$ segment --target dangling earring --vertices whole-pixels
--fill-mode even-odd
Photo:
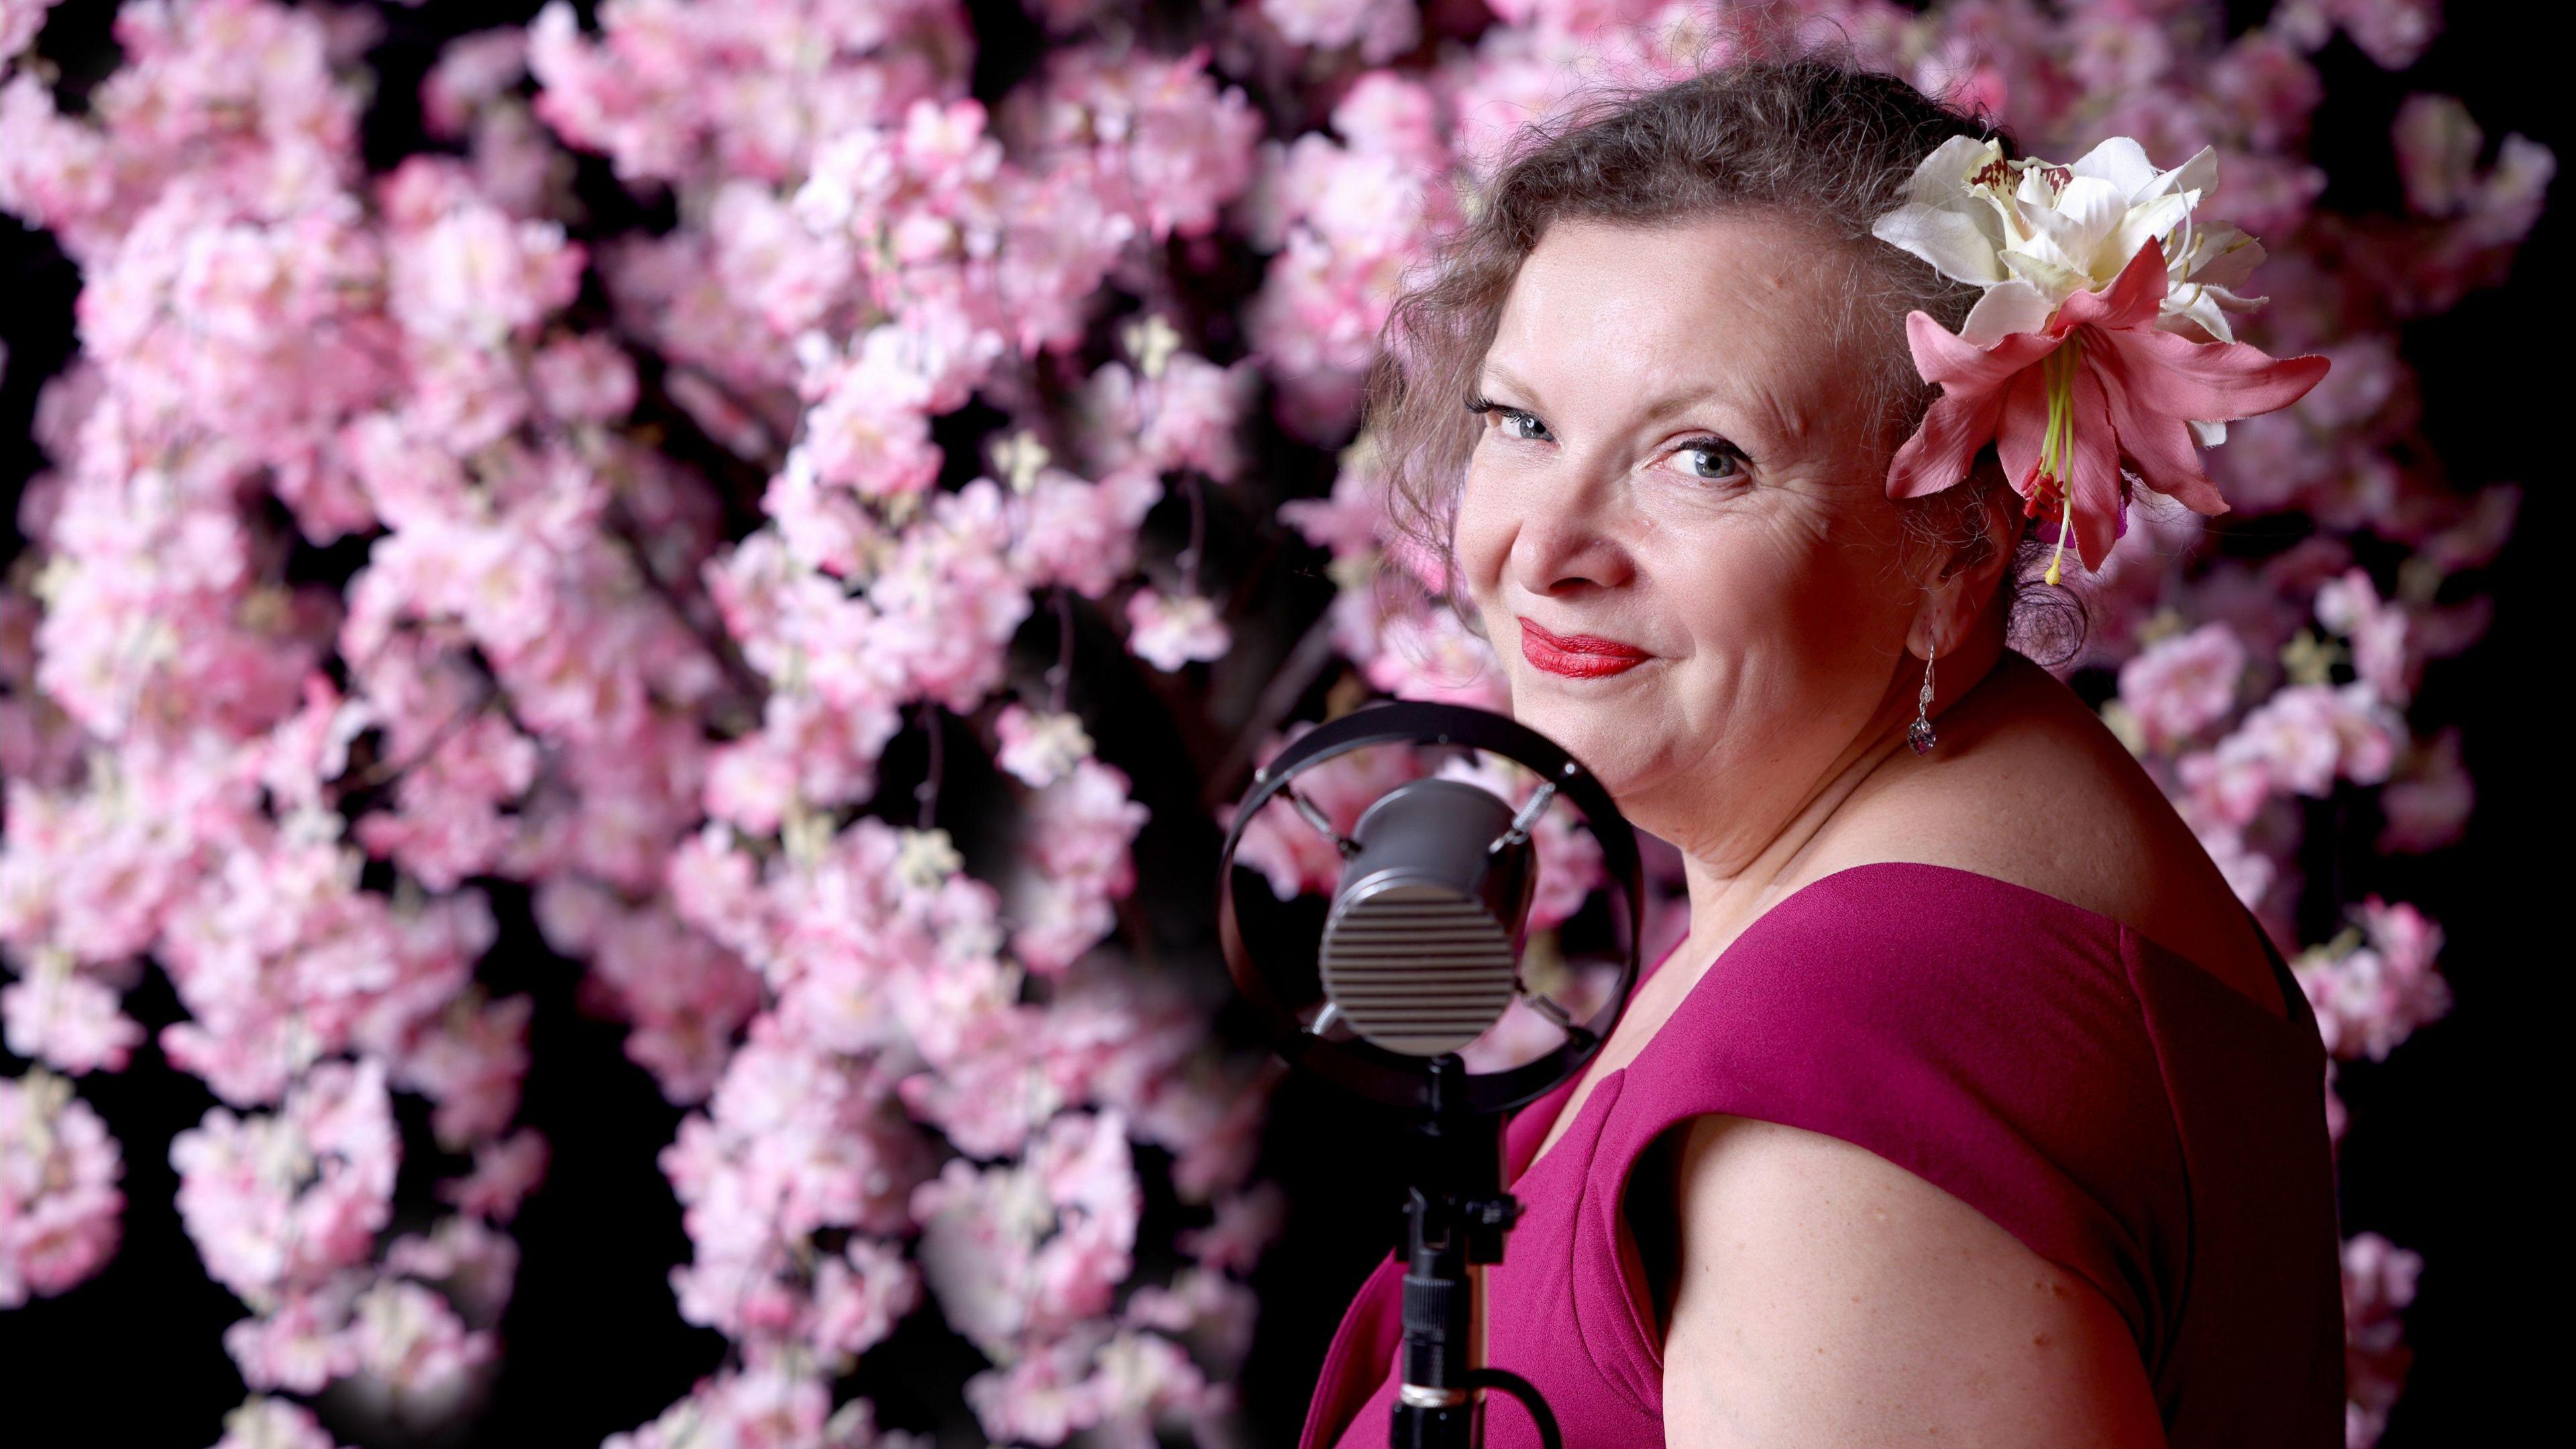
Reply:
[[[1927,648],[1926,669],[1923,683],[1918,694],[1918,713],[1908,730],[1907,739],[1914,752],[1919,755],[1930,752],[1939,741],[1928,717],[1928,708],[1934,697],[1933,664],[1938,648]]]

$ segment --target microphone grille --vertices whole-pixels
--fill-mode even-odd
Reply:
[[[1518,957],[1511,934],[1479,896],[1418,880],[1388,885],[1343,902],[1327,925],[1320,962],[1325,990],[1351,1028],[1363,1038],[1391,1051],[1428,1058],[1454,1051],[1478,1037],[1500,1017],[1512,998]]]

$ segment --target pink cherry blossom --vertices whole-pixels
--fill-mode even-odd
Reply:
[[[2224,821],[2203,819],[2194,822],[2195,835],[2237,898],[2249,908],[2261,912],[2281,873],[2272,858],[2249,846],[2240,828]]]
[[[224,1416],[224,1434],[212,1449],[335,1449],[335,1441],[311,1412],[287,1400],[255,1396]]]
[[[506,1308],[514,1286],[519,1254],[516,1241],[478,1217],[460,1215],[441,1218],[427,1235],[405,1234],[388,1245],[383,1255],[383,1272],[439,1287],[464,1321],[486,1326],[497,1323]]]
[[[2235,634],[2224,623],[2212,623],[2151,645],[2122,665],[2119,674],[2120,699],[2139,721],[2151,746],[2162,749],[2188,739],[2232,710],[2246,661],[2245,650]]]
[[[577,288],[585,255],[567,242],[558,223],[513,219],[495,207],[467,202],[424,212],[410,219],[417,230],[405,236],[391,254],[387,288],[394,317],[419,345],[490,347],[563,307]],[[389,191],[402,192],[408,178],[400,172],[385,183]]]
[[[1193,593],[1169,596],[1145,587],[1130,597],[1126,612],[1130,623],[1129,650],[1165,672],[1179,670],[1189,663],[1210,661],[1222,657],[1232,641],[1211,600]]]
[[[830,1385],[821,1378],[779,1363],[724,1371],[704,1379],[656,1420],[634,1431],[608,1436],[602,1449],[688,1449],[708,1445],[739,1446],[744,1449],[925,1449],[930,1441],[920,1436],[877,1432],[863,1400],[835,1413]]]
[[[2293,968],[2315,1014],[2328,1050],[2338,1057],[2381,1060],[2417,1028],[2446,1014],[2452,1002],[2450,988],[2436,968],[2442,932],[2407,904],[2387,905],[2374,896],[2362,904],[2363,931],[2302,955]]]
[[[996,1357],[1013,1356],[1013,1346],[1031,1335],[1043,1341],[1107,1310],[1114,1287],[1128,1272],[1141,1199],[1132,1174],[1123,1117],[1112,1113],[1058,1117],[1033,1147],[1026,1165],[977,1171],[956,1160],[913,1194],[912,1213],[923,1227],[922,1271],[951,1325]]]
[[[286,1294],[263,1311],[230,1324],[223,1333],[223,1346],[246,1384],[260,1390],[284,1389],[310,1394],[359,1371],[359,1353],[351,1325],[357,1297],[370,1283],[367,1274],[352,1269]]]
[[[2362,785],[2380,785],[2387,780],[2407,731],[2402,717],[2383,699],[2369,681],[2357,681],[2333,691],[2334,725],[2338,742],[2338,768],[2344,777]]]
[[[165,1029],[160,1044],[174,1062],[206,1076],[222,1097],[237,1103],[273,1101],[315,1060],[361,1041],[389,1049],[461,988],[495,928],[479,895],[441,897],[409,914],[396,915],[384,897],[358,890],[356,854],[330,839],[327,817],[291,818],[288,828],[224,854],[195,895],[171,913],[160,958],[193,1019]]]
[[[1193,354],[1183,353],[1170,358],[1146,386],[1151,399],[1136,443],[1139,455],[1161,471],[1191,468],[1221,483],[1232,481],[1242,465],[1234,431],[1258,380],[1248,361],[1221,368]]]
[[[527,39],[524,31],[504,27],[467,36],[448,43],[422,83],[421,94],[424,124],[433,134],[456,140],[466,135],[470,115],[517,85],[527,75]]]
[[[832,806],[866,796],[873,787],[875,758],[897,726],[891,710],[874,717],[836,714],[825,700],[778,694],[767,702],[763,730],[716,751],[710,759],[703,806],[710,817],[764,834],[776,831],[789,815],[801,807]]]
[[[2290,0],[2273,24],[2285,34],[2311,48],[2324,44],[2330,28],[2341,30],[2377,64],[2387,70],[2401,70],[2413,63],[2439,30],[2439,8],[2429,0]]]
[[[1282,391],[1280,420],[1304,438],[1335,440],[1346,432],[1356,408],[1360,376],[1393,299],[1393,285],[1440,213],[1425,166],[1401,155],[1345,149],[1319,134],[1267,153],[1261,205],[1278,251],[1248,320],[1255,343]]]
[[[2271,789],[2319,797],[2330,791],[2342,753],[2338,706],[2333,690],[2323,685],[2298,685],[2282,690],[2249,714],[2235,734],[2219,747],[2223,757],[2235,746],[2259,764]]]
[[[44,23],[47,12],[57,0],[6,0],[0,6],[0,65],[4,65],[32,45]]]
[[[478,1145],[473,1154],[474,1166],[469,1175],[440,1184],[440,1196],[464,1212],[500,1224],[507,1224],[545,1176],[550,1151],[544,1137],[532,1129],[522,1129],[503,1139]]]
[[[899,400],[908,387],[901,383],[890,389],[885,377],[859,365],[837,372],[819,404],[808,418],[810,459],[817,478],[868,497],[882,498],[919,493],[935,480],[943,458],[930,440],[927,416],[917,407],[906,406]]]
[[[2412,694],[2413,665],[2408,652],[2409,620],[2402,606],[2381,601],[2367,573],[2355,568],[2321,588],[2316,605],[2319,622],[2349,641],[2356,673],[2383,700],[2400,704]]]
[[[1136,530],[1151,507],[1164,495],[1158,476],[1140,466],[1113,468],[1091,483],[1057,469],[1040,470],[1028,492],[1022,526],[1013,546],[1013,562],[1033,588],[1059,584],[1093,600],[1103,597],[1134,568]]]
[[[798,1269],[820,1229],[892,1230],[905,1224],[904,1198],[920,1174],[924,1147],[889,1108],[890,1084],[834,1055],[797,1045],[766,1019],[731,1063],[704,1116],[691,1116],[662,1162],[685,1207],[693,1259],[671,1275],[684,1317],[735,1336],[770,1343],[807,1341],[827,1319],[851,1353],[863,1328],[897,1318],[908,1304],[908,1264],[875,1251],[854,1249],[846,1264],[857,1279],[813,1278]]]
[[[1084,1330],[1056,1340],[1004,1369],[989,1370],[969,1382],[966,1395],[988,1434],[1039,1444],[1058,1444],[1080,1430],[1100,1443],[1140,1449],[1158,1442],[1155,1429],[1167,1419],[1177,1428],[1224,1403],[1186,1352],[1162,1335],[1086,1325]]]
[[[1283,1226],[1286,1209],[1285,1196],[1275,1184],[1265,1183],[1245,1192],[1231,1195],[1216,1202],[1213,1220],[1206,1227],[1185,1231],[1178,1240],[1180,1248],[1210,1269],[1247,1275]]]
[[[1064,166],[1082,147],[1090,164],[1078,170],[1066,164],[1062,175],[1082,176],[1150,238],[1199,235],[1215,224],[1217,209],[1247,187],[1261,121],[1240,87],[1219,88],[1206,71],[1209,50],[1204,46],[1167,58],[1135,46],[1118,52],[1087,46],[1053,51],[1035,87],[1015,92],[1005,107],[1005,124],[1033,151]]]
[[[1365,440],[1344,451],[1329,499],[1294,499],[1280,505],[1280,519],[1298,529],[1312,545],[1329,550],[1337,561],[1364,557],[1374,552],[1389,524],[1384,480],[1370,466],[1371,449]]]
[[[1472,631],[1454,610],[1437,605],[1388,615],[1379,628],[1379,651],[1365,666],[1369,683],[1398,698],[1430,700],[1498,711],[1508,708],[1508,688],[1489,641]]]
[[[2382,851],[2423,852],[2456,843],[2463,835],[2476,799],[2475,787],[2460,757],[2460,732],[2452,728],[2407,752],[2379,799],[2386,822],[2378,843]]]
[[[442,1417],[450,1413],[479,1370],[492,1363],[498,1352],[493,1335],[469,1329],[442,1296],[416,1283],[395,1279],[380,1281],[358,1297],[352,1305],[355,1388],[363,1398],[381,1398],[400,1411],[424,1417]]]
[[[321,1285],[340,1270],[367,1260],[376,1232],[388,1222],[399,1150],[383,1070],[373,1062],[325,1064],[312,1070],[276,1113],[241,1117],[221,1107],[210,1109],[199,1126],[173,1139],[170,1161],[180,1175],[179,1204],[182,1221],[212,1276],[257,1309]]]
[[[1247,1284],[1203,1265],[1183,1269],[1168,1287],[1143,1286],[1131,1294],[1121,1316],[1127,1326],[1153,1328],[1190,1348],[1193,1357],[1215,1375],[1229,1376],[1238,1370],[1248,1353],[1258,1313],[1258,1301]]]
[[[109,977],[120,973],[79,970],[67,952],[46,949],[0,992],[0,1021],[5,1021],[5,1043],[12,1053],[75,1075],[95,1070],[121,1071],[144,1036],[141,1027],[120,1010],[120,994]]]
[[[1445,146],[1439,127],[1439,103],[1429,87],[1416,80],[1390,70],[1371,70],[1359,76],[1335,104],[1330,117],[1331,127],[1356,151],[1407,157],[1433,167],[1444,159]]]
[[[1100,1441],[1143,1449],[1160,1441],[1158,1431],[1165,1426],[1195,1427],[1204,1415],[1226,1409],[1231,1398],[1222,1387],[1209,1384],[1206,1373],[1183,1346],[1160,1334],[1128,1330],[1114,1334],[1098,1351],[1093,1378]]]
[[[1066,776],[1092,754],[1092,742],[1077,715],[1056,713],[1040,713],[1016,704],[1005,706],[995,722],[1000,744],[995,763],[1031,787],[1044,789]]]
[[[537,745],[494,714],[479,712],[412,761],[396,786],[394,811],[366,816],[357,824],[356,839],[374,856],[393,858],[433,890],[452,890],[469,876],[488,872],[500,863],[516,840],[515,821],[501,812],[532,786],[541,760]]]
[[[2421,1256],[2396,1246],[2380,1234],[2365,1232],[2348,1239],[2341,1250],[2346,1327],[2347,1449],[2371,1449],[2384,1429],[2389,1410],[2404,1386],[2413,1355],[2403,1342],[2401,1312],[2412,1303],[2423,1266]]]
[[[1149,815],[1146,809],[1129,798],[1129,783],[1123,772],[1086,758],[1029,800],[1020,833],[1020,855],[1026,866],[1005,896],[1007,907],[1019,923],[1012,937],[1013,950],[1034,970],[1045,974],[1061,970],[1108,933],[1114,921],[1114,902],[1132,891],[1135,876],[1128,846]]]
[[[548,882],[535,899],[539,924],[555,950],[589,960],[580,995],[586,1010],[631,1023],[624,1049],[629,1058],[651,1073],[667,1098],[678,1103],[698,1103],[712,1090],[738,1033],[759,1006],[759,978],[732,952],[682,922],[666,901],[638,910],[590,883],[564,879]]]
[[[598,337],[577,337],[551,343],[537,350],[529,361],[531,389],[544,412],[568,422],[616,422],[631,410],[638,391],[633,363],[621,349]]]
[[[433,1101],[432,1128],[441,1145],[455,1151],[500,1136],[518,1110],[521,1083],[528,1067],[527,1027],[532,1005],[530,998],[518,995],[494,1002],[483,1002],[475,992],[452,1001],[436,1018],[412,1032],[392,1062],[391,1082]]]
[[[1090,1367],[1090,1353],[1104,1336],[1102,1329],[1087,1325],[1088,1332],[1063,1337],[1017,1357],[1006,1367],[987,1370],[968,1381],[967,1397],[987,1435],[1044,1445],[1062,1444],[1073,1433],[1099,1424],[1099,1392],[1085,1371]]]
[[[1412,47],[1419,38],[1419,17],[1411,0],[1398,0],[1394,3],[1354,3],[1350,0],[1261,0],[1261,12],[1284,37],[1299,44],[1328,48],[1356,45],[1363,61],[1374,66]]]
[[[868,599],[878,614],[866,641],[874,665],[906,681],[908,693],[964,713],[999,685],[1006,645],[1031,608],[1026,590],[1013,577],[1003,553],[1011,526],[1002,492],[989,480],[977,479],[956,493],[939,495],[920,526],[909,529],[869,586]]]
[[[113,1254],[119,1241],[124,1198],[116,1185],[122,1174],[122,1152],[95,1111],[74,1096],[68,1083],[41,1070],[0,1081],[0,1208],[0,1309],[16,1308],[32,1297],[60,1294],[97,1272]]]

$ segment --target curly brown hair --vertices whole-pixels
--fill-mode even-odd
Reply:
[[[1498,169],[1471,201],[1468,220],[1433,252],[1418,281],[1395,301],[1367,380],[1366,431],[1399,529],[1446,562],[1456,495],[1477,437],[1477,419],[1465,409],[1517,273],[1551,223],[1569,218],[1649,228],[1721,213],[1760,212],[1807,229],[1855,263],[1835,333],[1875,360],[1866,379],[1889,453],[1918,425],[1934,393],[1915,373],[1904,337],[1904,316],[1918,309],[1956,331],[1980,289],[1945,278],[1921,260],[1871,236],[1872,223],[1898,204],[1916,165],[1943,141],[1962,134],[1992,138],[2014,155],[2012,139],[1985,118],[1948,109],[1899,77],[1865,69],[1830,51],[1813,50],[1787,59],[1738,59],[1653,90],[1598,90],[1552,120],[1523,129]],[[1907,531],[1928,543],[1974,553],[1988,537],[1977,514],[2004,483],[1990,459],[1970,485],[1899,505]],[[2032,611],[2016,609],[2015,633],[2029,638]]]

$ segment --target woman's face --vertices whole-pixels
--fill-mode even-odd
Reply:
[[[1519,272],[1479,378],[1485,411],[1455,519],[1457,563],[1505,667],[1514,715],[1567,746],[1602,778],[1639,825],[1686,848],[1795,810],[1873,723],[1895,682],[1919,591],[1904,578],[1899,517],[1884,491],[1886,445],[1872,417],[1864,359],[1832,341],[1850,265],[1809,235],[1768,217],[1734,215],[1645,230],[1584,221],[1552,224]]]

